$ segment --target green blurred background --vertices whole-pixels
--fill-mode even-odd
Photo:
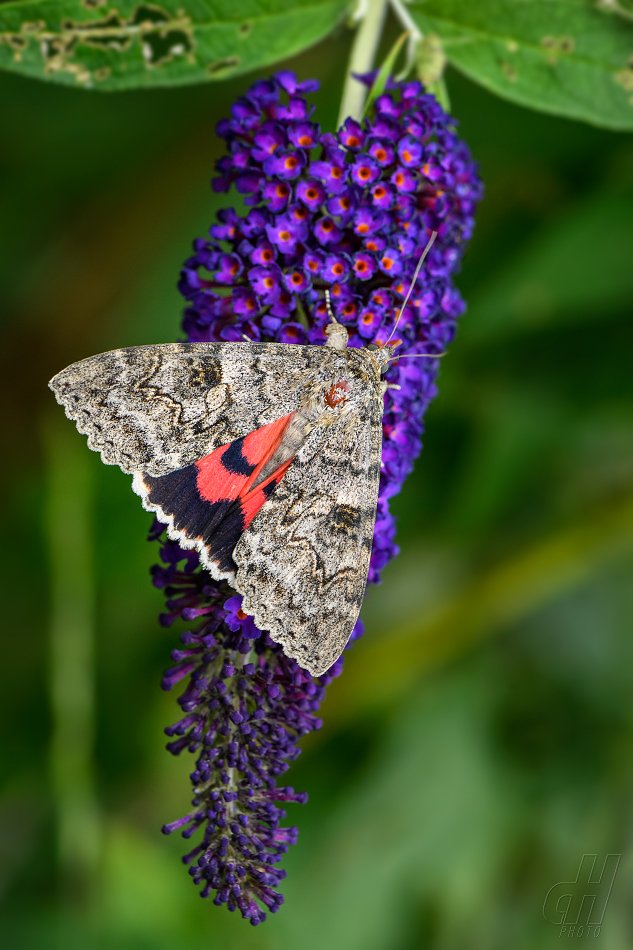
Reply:
[[[160,836],[160,825],[187,810],[190,762],[165,753],[162,728],[178,717],[174,694],[162,694],[158,682],[179,633],[156,625],[162,599],[147,577],[157,549],[144,541],[148,521],[123,474],[103,466],[55,405],[45,381],[68,363],[108,348],[176,339],[182,304],[174,284],[193,237],[205,234],[219,203],[207,184],[219,151],[213,127],[248,81],[138,93],[95,94],[0,74],[2,357],[3,493],[0,798],[0,935],[3,948],[85,950],[249,950],[399,950],[554,947],[561,930],[543,918],[543,900],[554,883],[575,879],[582,853],[623,854],[599,938],[604,948],[629,947],[633,933],[629,896],[633,879],[633,374],[633,138],[512,107],[451,72],[447,78],[454,113],[480,167],[487,191],[458,283],[470,306],[449,356],[442,363],[439,397],[429,412],[424,452],[395,507],[402,551],[363,607],[368,634],[347,656],[345,674],[329,689],[322,732],[308,738],[286,781],[310,793],[308,806],[290,806],[288,820],[300,828],[299,843],[287,856],[286,906],[257,929],[200,899],[179,859],[183,840]],[[319,76],[318,119],[333,128],[349,46],[344,33],[288,64],[302,77]]]

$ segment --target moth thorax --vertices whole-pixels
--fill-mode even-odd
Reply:
[[[324,397],[326,405],[333,409],[345,402],[350,389],[348,382],[344,379],[340,379],[334,383],[326,393]]]
[[[324,330],[328,338],[325,345],[339,350],[344,350],[347,348],[348,338],[348,334],[346,328],[341,324],[333,320],[330,324],[325,327]]]

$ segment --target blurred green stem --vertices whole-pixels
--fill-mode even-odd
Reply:
[[[348,116],[358,121],[361,116],[367,91],[365,86],[353,77],[352,73],[365,73],[371,70],[382,31],[389,0],[360,0],[357,15],[360,20],[354,40],[347,70],[338,122],[339,128]]]
[[[62,898],[74,911],[86,911],[93,901],[100,846],[100,821],[96,797],[93,760],[94,748],[94,619],[93,527],[92,523],[93,491],[89,453],[82,441],[61,415],[47,419],[44,432],[48,474],[47,535],[51,577],[50,624],[50,697],[53,726],[50,751],[50,766],[56,817],[57,847]]]
[[[609,562],[630,554],[633,549],[633,497],[628,497],[621,502],[524,550],[496,565],[420,617],[413,620],[381,639],[362,643],[346,669],[346,676],[330,689],[325,711],[328,721],[349,719],[370,706],[385,708],[431,669],[461,654],[479,640],[499,630],[520,622],[569,590],[585,583]]]

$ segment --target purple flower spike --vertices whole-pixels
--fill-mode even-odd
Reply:
[[[210,230],[211,240],[198,239],[182,270],[179,287],[186,300],[183,326],[190,342],[253,341],[323,345],[329,320],[323,289],[329,285],[332,309],[348,331],[352,347],[389,339],[418,261],[433,229],[438,235],[398,325],[398,354],[441,353],[454,335],[456,319],[465,307],[452,279],[473,229],[473,214],[482,189],[466,146],[456,137],[453,121],[418,84],[390,81],[362,127],[351,119],[335,134],[320,135],[304,94],[318,85],[284,70],[270,80],[258,80],[217,128],[228,147],[217,165],[219,191],[233,187],[246,196],[247,214],[224,208]],[[296,828],[282,826],[286,802],[304,803],[306,796],[279,781],[299,752],[299,738],[322,725],[318,713],[327,685],[342,671],[343,657],[321,678],[309,675],[241,611],[242,598],[225,583],[216,583],[200,566],[196,554],[165,538],[163,525],[155,522],[150,536],[161,541],[161,563],[152,570],[153,584],[165,591],[167,602],[161,621],[167,627],[182,619],[188,624],[162,683],[166,690],[181,682],[181,717],[166,730],[173,755],[188,750],[195,755],[193,807],[184,818],[165,824],[164,831],[197,838],[183,858],[200,893],[257,925],[282,906],[280,860],[297,838]],[[424,412],[436,393],[437,360],[402,360],[390,366],[387,379],[401,387],[385,392],[380,484],[368,582],[377,583],[384,566],[396,555],[395,522],[388,508],[420,450]],[[322,151],[314,162],[306,159],[318,141]],[[349,644],[363,632],[358,623]]]
[[[360,253],[355,256],[353,265],[353,269],[357,277],[361,280],[366,280],[372,277],[376,271],[376,263],[372,255],[365,253]]]
[[[326,281],[332,284],[346,280],[349,274],[349,265],[345,258],[339,255],[327,255],[321,274],[322,278]]]

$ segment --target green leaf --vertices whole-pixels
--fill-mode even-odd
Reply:
[[[405,31],[398,39],[393,46],[382,64],[374,82],[367,97],[363,111],[363,117],[365,116],[377,98],[384,92],[387,81],[390,75],[394,72],[394,68],[397,57],[409,33]]]
[[[600,8],[591,0],[424,0],[417,0],[407,9],[424,34],[437,33],[451,64],[491,91],[524,106],[614,129],[633,129],[633,23]]]
[[[633,190],[599,194],[579,207],[540,236],[473,296],[469,303],[468,317],[459,329],[466,345],[483,344],[519,333],[550,326],[603,320],[606,314],[628,306],[633,294],[633,268],[631,260],[633,241]]]
[[[22,0],[0,4],[0,68],[47,80],[105,90],[174,85],[223,79],[280,61],[319,41],[333,29],[346,11],[347,0],[219,0],[188,0],[185,8],[180,0],[160,0],[159,4],[122,0],[113,7],[105,0]]]

